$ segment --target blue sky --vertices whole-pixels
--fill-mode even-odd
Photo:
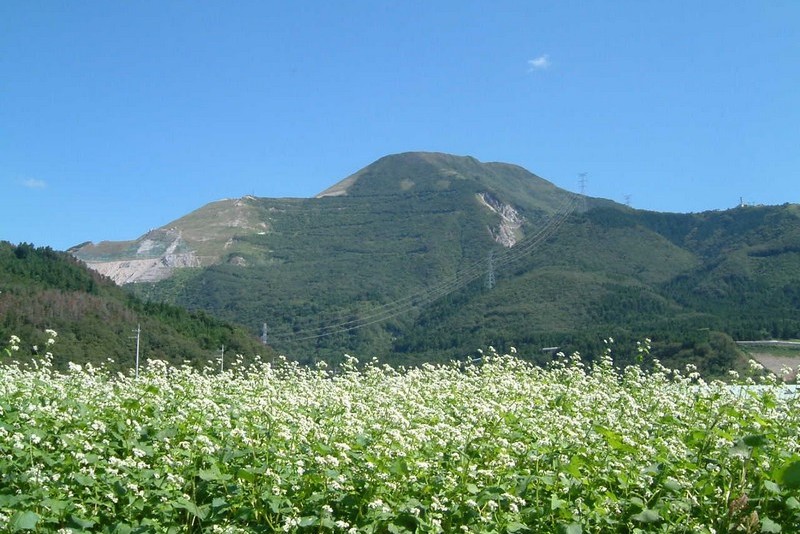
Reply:
[[[0,182],[3,186],[0,239],[62,249],[86,241],[133,239],[214,200],[251,194],[266,197],[310,197],[384,155],[413,150],[438,151],[518,164],[563,188],[579,192],[578,173],[588,172],[587,193],[650,210],[692,212],[733,207],[742,196],[748,203],[771,204],[800,201],[800,1],[655,2],[457,1],[227,2],[71,2],[6,0],[0,3]]]

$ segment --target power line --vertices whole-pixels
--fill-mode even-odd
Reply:
[[[478,261],[458,271],[457,275],[453,278],[445,280],[437,285],[376,307],[368,315],[323,327],[312,327],[296,331],[291,334],[276,336],[280,339],[293,338],[298,341],[322,337],[355,329],[388,319],[429,303],[465,286],[485,273],[485,267],[483,261]],[[575,208],[578,199],[570,198],[559,209],[546,225],[536,233],[522,240],[514,247],[497,256],[503,264],[507,264],[528,253],[543,240],[554,232],[557,228]]]
[[[464,287],[484,274],[486,270],[484,261],[478,261],[458,271],[455,277],[443,281],[431,287],[373,308],[370,312],[357,318],[321,327],[311,327],[280,335],[273,334],[272,339],[301,341],[320,338],[361,328],[387,320],[428,304],[444,296]],[[546,224],[535,233],[525,238],[512,247],[492,257],[492,271],[496,267],[504,266],[530,254],[557,230],[575,210],[580,202],[579,198],[572,196],[566,198]]]
[[[407,312],[413,309],[427,304],[465,286],[479,277],[485,272],[483,262],[475,263],[460,271],[458,276],[453,279],[447,280],[436,286],[388,303],[375,308],[371,314],[355,319],[323,327],[313,327],[276,337],[280,339],[290,339],[300,341],[319,338],[360,328],[384,321]],[[553,234],[572,212],[578,203],[577,199],[572,198],[567,205],[566,209],[557,213],[539,232],[523,240],[516,246],[499,255],[497,264],[506,265],[530,253],[548,237]],[[302,334],[312,332],[316,334],[297,337]]]

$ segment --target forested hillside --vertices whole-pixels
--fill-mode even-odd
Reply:
[[[141,358],[163,359],[180,366],[185,362],[200,367],[219,356],[221,345],[226,347],[230,356],[239,353],[251,359],[257,354],[270,354],[253,335],[200,311],[190,312],[176,306],[162,303],[147,303],[116,286],[110,281],[91,271],[70,255],[47,248],[37,248],[29,244],[15,245],[0,241],[0,339],[8,340],[13,334],[22,339],[23,344],[13,356],[20,361],[29,361],[31,356],[44,355],[49,337],[44,331],[49,328],[59,333],[54,348],[54,365],[63,369],[67,362],[103,364],[113,369],[131,369],[135,359],[134,330],[141,324]]]
[[[653,354],[669,365],[695,364],[708,374],[720,375],[743,362],[734,339],[800,338],[800,206],[739,207],[731,210],[693,214],[658,213],[636,210],[610,201],[572,194],[517,166],[437,153],[406,153],[383,157],[311,199],[245,198],[212,204],[132,242],[80,246],[70,252],[92,262],[177,261],[174,256],[154,257],[152,251],[172,249],[200,258],[217,257],[214,263],[174,269],[167,279],[125,285],[145,302],[168,302],[246,326],[255,337],[267,324],[269,345],[290,358],[309,363],[319,359],[338,362],[347,354],[401,364],[473,358],[479,349],[516,347],[531,360],[546,361],[553,349],[597,355],[608,337],[622,345],[616,355],[634,355],[637,340],[653,339]]]

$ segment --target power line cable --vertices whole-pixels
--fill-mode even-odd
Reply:
[[[301,341],[320,338],[361,328],[390,319],[430,303],[467,285],[485,273],[485,262],[477,261],[463,269],[459,270],[454,278],[443,281],[436,285],[376,307],[366,314],[354,319],[320,327],[311,327],[280,335],[273,334],[273,339]],[[546,224],[535,233],[518,242],[516,246],[512,247],[493,258],[493,264],[498,267],[507,265],[530,254],[548,238],[553,235],[575,210],[580,202],[580,198],[572,195],[566,198]]]

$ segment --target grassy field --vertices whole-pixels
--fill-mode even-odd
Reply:
[[[690,367],[680,374],[653,363],[650,370],[613,368],[609,350],[589,369],[578,356],[562,358],[547,368],[534,367],[516,356],[487,352],[482,362],[402,369],[350,360],[335,373],[281,361],[228,370],[177,368],[152,360],[137,378],[88,367],[57,373],[43,360],[32,366],[0,365],[0,531],[52,532],[569,532],[796,532],[800,527],[800,416],[796,397],[782,395],[770,378],[755,380],[767,387],[751,391],[703,381]],[[647,347],[642,345],[641,356],[647,362]]]

